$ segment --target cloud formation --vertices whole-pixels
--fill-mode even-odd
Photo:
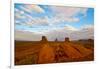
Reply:
[[[93,10],[92,12],[91,9],[87,8],[73,7],[56,6],[37,5],[27,4],[22,4],[20,5],[16,5],[15,10],[15,16],[14,14],[15,20],[15,40],[22,40],[35,41],[40,40],[42,36],[47,36],[48,40],[51,40],[52,41],[56,39],[56,38],[61,41],[63,41],[65,37],[69,37],[72,40],[85,39],[92,38],[92,39],[94,38],[93,17],[90,15],[93,14]]]
[[[24,6],[19,7],[21,8],[21,9],[29,13],[32,13],[34,11],[38,13],[44,13],[45,12],[40,6],[31,4],[28,4]]]
[[[91,26],[87,28],[87,27],[82,28],[79,30],[76,29],[72,27],[68,26],[65,27],[61,29],[58,29],[50,31],[45,32],[42,34],[34,32],[32,33],[33,32],[23,31],[15,31],[16,36],[15,34],[15,40],[22,40],[33,41],[37,41],[41,40],[42,36],[46,36],[47,37],[49,41],[53,41],[57,39],[60,41],[64,41],[65,37],[69,37],[71,41],[72,40],[86,39],[94,39],[94,28],[95,27]]]
[[[70,7],[66,7],[66,8],[61,6],[57,7],[59,6],[53,6],[49,7],[55,12],[58,13],[55,15],[59,15],[60,13],[60,17],[62,15],[68,17],[72,17],[79,13],[81,13],[85,15],[86,15],[86,13],[88,9],[86,8],[80,8],[76,7],[78,8]]]
[[[41,34],[37,34],[32,32],[19,30],[15,30],[15,40],[18,40],[23,41],[21,40],[28,41],[40,41],[42,36]]]
[[[30,15],[33,14],[35,12],[39,13],[46,14],[46,11],[44,9],[37,5],[28,5],[28,4],[24,6],[19,7],[23,10],[20,10],[16,8],[15,9],[16,13],[15,11],[15,18],[18,19],[26,19],[27,20],[26,24],[27,26],[38,25],[48,25],[46,24],[50,25],[62,23],[64,22],[69,23],[79,22],[80,21],[79,17],[74,17],[80,13],[84,15],[82,16],[86,16],[87,8],[77,8],[69,7],[55,6],[48,6],[49,9],[53,11],[50,12],[51,16],[50,17],[47,15],[45,15],[41,17],[35,17],[34,15]],[[30,14],[24,13],[26,12],[30,13]]]

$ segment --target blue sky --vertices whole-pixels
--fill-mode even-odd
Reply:
[[[17,40],[30,40],[28,41],[33,40],[31,41],[41,40],[42,35],[43,36],[47,36],[48,40],[52,40],[59,39],[61,41],[62,39],[63,41],[65,37],[69,37],[71,40],[86,39],[90,39],[88,38],[94,39],[94,10],[93,8],[79,7],[75,7],[61,6],[47,5],[43,5],[27,4],[20,4],[16,3],[14,7],[14,11],[15,15],[14,13],[15,29],[15,35],[16,33],[15,38]]]
[[[85,26],[95,25],[94,24],[94,9],[92,8],[85,8],[75,7],[59,6],[42,5],[37,5],[27,4],[15,4],[15,12],[14,10],[15,16],[15,30],[24,30],[34,32],[40,32],[49,31],[57,29],[61,29],[67,26],[68,26],[72,27],[76,29],[80,29]]]

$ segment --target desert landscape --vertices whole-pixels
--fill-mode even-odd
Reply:
[[[54,41],[48,41],[45,36],[43,36],[41,41],[15,41],[15,65],[22,65],[37,64],[53,63],[71,62],[86,61],[93,61],[94,59],[94,40],[90,39],[84,40],[70,41],[69,38],[65,38],[65,41],[57,41],[57,39]]]
[[[14,46],[14,64],[17,65],[30,65],[39,64],[58,63],[62,63],[86,61],[93,61],[94,59],[94,8],[84,7],[65,6],[53,5],[47,5],[29,4],[23,4],[15,3],[14,6]]]

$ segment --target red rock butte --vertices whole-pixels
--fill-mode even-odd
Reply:
[[[46,37],[44,36],[42,36],[42,40],[40,41],[46,42],[44,41],[48,41]]]
[[[45,37],[47,36],[42,36],[42,40],[40,41],[45,42],[47,42],[49,40]],[[65,42],[70,41],[68,37],[65,37]],[[59,40],[56,38],[55,41],[56,42]],[[64,41],[63,40],[63,42],[64,42]]]

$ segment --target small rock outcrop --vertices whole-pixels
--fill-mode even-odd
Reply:
[[[65,39],[65,43],[67,41],[68,43],[69,39],[67,36]]]
[[[48,41],[46,37],[44,36],[42,36],[42,40],[40,41],[45,42],[47,42]]]

